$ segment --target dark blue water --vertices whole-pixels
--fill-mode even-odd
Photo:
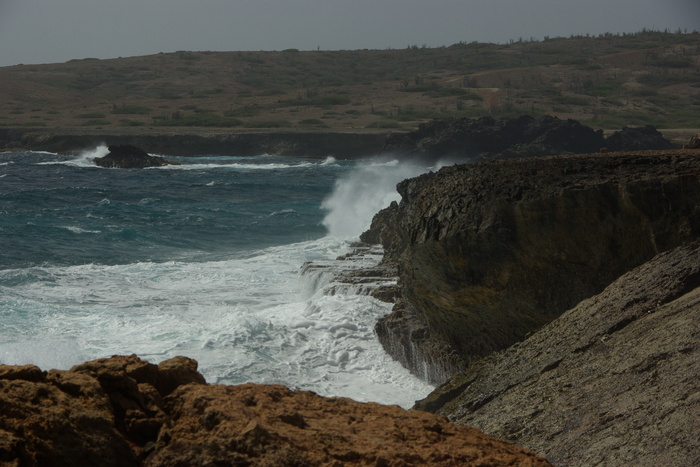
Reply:
[[[243,254],[250,250],[322,237],[327,233],[321,222],[325,214],[319,206],[332,190],[336,179],[350,167],[348,163],[268,156],[247,158],[225,157],[169,158],[183,165],[152,169],[105,169],[94,166],[88,155],[79,158],[42,153],[0,153],[0,268],[14,268],[34,265],[121,264],[137,261],[163,261],[186,258],[192,260]]]

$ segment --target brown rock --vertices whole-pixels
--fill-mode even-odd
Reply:
[[[459,423],[465,423],[533,450],[545,456],[556,465],[578,466],[609,465],[687,466],[700,464],[700,311],[700,242],[658,255],[651,261],[624,275],[598,295],[582,302],[523,342],[474,364],[465,372],[455,376],[417,406],[423,409],[436,410]]]
[[[121,466],[137,465],[136,455],[115,427],[107,396],[94,379],[78,381],[68,376],[64,379],[63,388],[70,388],[66,393],[61,386],[52,383],[56,377],[38,380],[34,372],[27,381],[19,378],[5,379],[0,376],[0,464],[7,465],[49,466],[86,465]],[[7,367],[0,366],[0,374],[14,373]],[[85,389],[76,389],[86,383]]]
[[[281,386],[218,386],[205,384],[194,360],[179,356],[155,366],[132,355],[96,360],[79,365],[68,371],[51,370],[47,374],[34,366],[0,366],[0,465],[56,466],[73,465],[97,466],[164,465],[343,465],[352,463],[390,466],[423,465],[549,465],[546,461],[525,450],[466,427],[457,427],[441,416],[373,404],[365,404],[345,399],[327,399],[310,392],[293,391]]]
[[[290,390],[282,386],[266,386],[247,384],[239,386],[182,386],[166,399],[166,406],[172,420],[161,432],[154,452],[145,462],[153,466],[192,465],[411,465],[548,465],[545,461],[528,452],[499,440],[487,437],[472,428],[455,426],[444,418],[420,412],[404,410],[396,406],[361,403],[342,398],[323,398],[311,392]]]

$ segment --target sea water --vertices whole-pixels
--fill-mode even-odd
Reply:
[[[0,152],[0,364],[35,364],[44,369],[65,369],[87,360],[129,353],[155,363],[180,354],[195,359],[209,384],[276,383],[328,395],[409,407],[433,388],[412,375],[383,351],[372,329],[377,319],[389,312],[392,305],[352,293],[326,295],[323,288],[333,277],[321,281],[299,274],[305,261],[328,261],[348,252],[350,242],[369,226],[373,214],[399,197],[394,187],[399,180],[426,171],[428,167],[401,164],[391,160],[337,161],[273,156],[239,157],[212,155],[168,158],[182,164],[150,169],[106,169],[95,166],[93,159],[107,152],[103,146],[74,157],[43,152]]]

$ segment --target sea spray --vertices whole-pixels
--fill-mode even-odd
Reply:
[[[372,331],[377,318],[386,314],[391,306],[368,296],[339,293],[328,295],[324,292],[332,277],[303,277],[299,270],[306,261],[331,260],[348,252],[347,240],[325,234],[322,201],[347,198],[349,211],[339,202],[336,208],[369,222],[375,208],[365,206],[365,216],[356,214],[365,201],[352,198],[352,186],[372,172],[401,170],[397,161],[379,164],[286,157],[264,156],[240,158],[228,156],[177,158],[183,165],[176,169],[122,170],[97,168],[90,162],[97,149],[78,156],[32,153],[2,154],[0,193],[0,364],[36,363],[43,368],[66,368],[83,361],[115,354],[134,353],[155,363],[179,354],[198,359],[200,370],[211,383],[234,384],[243,382],[278,383],[331,396],[342,396],[409,407],[432,388],[412,375],[384,352]],[[392,192],[397,181],[425,170],[418,168],[390,177],[376,177],[371,188],[386,184],[386,192]],[[385,192],[377,189],[371,197],[385,198]],[[355,186],[354,193],[370,189]]]
[[[396,189],[396,184],[405,179],[427,172],[430,168],[423,165],[400,163],[396,159],[383,162],[374,161],[362,163],[336,181],[334,191],[322,204],[322,208],[328,211],[323,221],[323,225],[327,228],[330,236],[334,237],[356,239],[363,232],[369,228],[373,217],[378,211],[388,206],[393,201],[397,201],[401,198]]]

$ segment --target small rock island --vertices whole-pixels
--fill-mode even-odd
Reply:
[[[93,159],[97,166],[109,168],[136,168],[159,167],[169,165],[179,165],[179,163],[170,161],[158,156],[152,156],[138,147],[131,145],[110,145],[108,148],[110,152],[106,156]]]

